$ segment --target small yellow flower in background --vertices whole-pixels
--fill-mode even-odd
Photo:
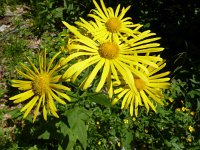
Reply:
[[[128,119],[125,119],[123,120],[125,124],[128,124],[129,120],[128,122]]]
[[[157,112],[156,111],[156,107],[154,106],[156,102],[157,103],[163,105],[163,103],[161,99],[164,97],[162,93],[162,89],[165,89],[169,87],[170,83],[167,82],[171,79],[167,77],[166,77],[171,72],[167,72],[156,74],[158,72],[165,67],[166,64],[164,62],[160,62],[156,64],[160,67],[156,68],[151,67],[153,66],[148,66],[147,68],[149,72],[147,76],[148,80],[147,82],[140,78],[136,76],[134,78],[135,82],[134,82],[137,89],[138,93],[134,93],[126,84],[124,87],[120,87],[114,90],[114,92],[117,96],[116,97],[112,102],[113,105],[122,99],[122,101],[121,108],[124,109],[128,108],[130,105],[130,113],[132,117],[134,113],[137,118],[138,114],[138,107],[144,105],[146,108],[148,113],[150,107],[153,111]]]
[[[119,142],[117,142],[118,147],[122,146],[121,145],[121,143]]]
[[[196,130],[191,126],[188,127],[188,128],[190,132],[194,132]]]
[[[169,98],[168,100],[172,103],[174,100],[175,99]]]
[[[147,129],[143,130],[146,132],[144,133],[148,133],[148,130]]]
[[[193,117],[195,114],[195,112],[193,111],[190,113]]]
[[[182,107],[182,111],[185,112],[183,111],[188,111],[191,110],[185,107]]]
[[[134,117],[131,119],[134,121],[136,121],[136,118]]]
[[[98,145],[101,145],[101,141],[98,141]]]
[[[17,73],[26,79],[27,80],[12,80],[12,87],[16,87],[20,90],[24,91],[24,92],[9,98],[9,99],[14,101],[14,103],[18,103],[27,102],[25,106],[21,109],[21,112],[25,112],[23,117],[25,118],[29,114],[31,110],[35,107],[33,118],[33,122],[35,121],[39,113],[40,107],[42,108],[43,116],[46,121],[47,119],[47,114],[48,112],[54,116],[58,118],[57,109],[54,102],[54,98],[58,103],[65,104],[67,103],[64,100],[59,97],[61,97],[69,101],[71,100],[69,96],[63,92],[66,90],[68,91],[71,90],[67,87],[63,85],[59,84],[61,76],[57,74],[61,67],[58,62],[55,66],[53,64],[56,58],[60,53],[60,52],[54,55],[52,59],[48,62],[46,58],[46,48],[42,56],[40,54],[38,62],[39,66],[39,70],[29,58],[28,61],[31,66],[31,68],[21,63],[20,65],[24,71],[24,72],[18,69],[16,69]]]
[[[181,108],[176,108],[176,111],[181,111]]]
[[[187,142],[191,143],[192,141],[192,137],[188,137],[187,140]]]
[[[126,8],[123,7],[120,11],[120,3],[117,7],[115,11],[111,7],[107,8],[106,7],[103,1],[104,0],[100,0],[101,7],[95,0],[93,0],[94,6],[95,4],[96,9],[93,9],[90,14],[87,15],[96,21],[95,22],[93,21],[88,22],[81,18],[80,21],[76,22],[77,26],[78,25],[93,35],[95,39],[100,39],[105,40],[115,38],[124,38],[124,37],[140,33],[140,32],[137,30],[143,26],[139,24],[135,24],[131,21],[131,17],[124,17],[126,13],[130,8],[130,6],[129,6]]]

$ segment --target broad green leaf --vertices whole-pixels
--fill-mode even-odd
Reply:
[[[70,128],[68,131],[69,140],[66,150],[73,150],[73,148],[76,142],[77,138],[74,134],[74,133]]]
[[[74,128],[76,135],[78,139],[82,145],[84,149],[85,150],[87,145],[87,128],[85,124],[82,120],[78,120],[80,121],[78,122],[76,128]]]

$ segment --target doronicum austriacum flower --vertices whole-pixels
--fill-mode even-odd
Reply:
[[[146,74],[148,80],[146,81],[136,76],[134,76],[134,82],[138,92],[136,93],[131,90],[129,86],[125,84],[114,90],[114,94],[117,96],[113,99],[112,104],[113,105],[119,101],[122,101],[121,106],[122,109],[126,109],[130,106],[130,114],[132,117],[134,113],[137,118],[138,114],[138,107],[144,105],[148,112],[150,107],[153,111],[157,112],[156,111],[155,103],[156,104],[157,103],[161,105],[163,105],[162,98],[163,100],[164,96],[162,93],[162,90],[168,88],[170,84],[168,81],[171,79],[166,76],[171,72],[167,71],[160,74],[160,70],[164,68],[166,64],[162,61],[157,63],[158,67],[159,68],[155,68],[151,66],[148,66],[147,69],[149,70],[149,74]]]
[[[47,114],[48,112],[54,116],[58,118],[57,109],[54,102],[54,98],[58,103],[65,104],[67,103],[62,99],[60,97],[64,98],[64,99],[69,101],[71,100],[69,96],[63,92],[66,90],[68,91],[71,90],[67,87],[59,83],[61,77],[58,73],[61,67],[60,67],[59,63],[53,65],[56,58],[60,53],[60,52],[56,53],[49,61],[47,61],[46,54],[46,48],[43,54],[42,52],[43,55],[39,54],[39,58],[38,62],[39,66],[39,70],[29,58],[28,57],[28,61],[31,66],[32,67],[29,67],[20,62],[20,65],[24,71],[22,71],[18,69],[16,69],[17,73],[22,76],[26,80],[12,80],[12,86],[15,87],[24,92],[9,98],[9,100],[13,100],[15,104],[16,103],[22,103],[27,102],[23,108],[22,107],[21,112],[25,112],[23,117],[25,118],[29,114],[31,110],[35,107],[33,118],[33,122],[35,121],[39,113],[40,107],[42,110],[44,119],[47,120]]]
[[[95,40],[100,38],[103,40],[105,40],[115,38],[124,38],[127,36],[131,36],[137,34],[141,33],[137,30],[143,26],[139,24],[135,24],[131,21],[131,17],[124,17],[126,13],[130,8],[130,6],[129,6],[126,8],[123,7],[120,11],[120,3],[117,7],[115,11],[110,7],[106,8],[105,4],[104,4],[103,0],[100,0],[101,6],[94,0],[93,1],[94,4],[96,8],[97,9],[93,9],[90,14],[87,15],[95,21],[91,20],[88,22],[86,21],[82,18],[79,19],[82,21],[77,21],[76,24],[81,27],[87,32],[92,34]]]
[[[96,76],[101,76],[98,84],[96,88],[96,92],[98,92],[103,88],[105,83],[107,84],[107,88],[109,97],[112,97],[113,93],[112,79],[120,82],[118,76],[121,75],[125,81],[133,91],[137,92],[134,82],[134,77],[132,76],[137,76],[146,82],[148,81],[148,78],[144,75],[144,71],[148,75],[149,72],[145,65],[149,65],[156,68],[158,67],[156,63],[163,60],[158,56],[147,56],[143,53],[155,52],[159,52],[164,49],[158,46],[161,44],[155,43],[150,43],[160,38],[146,38],[153,35],[149,31],[141,33],[137,36],[132,38],[130,42],[131,44],[125,42],[116,38],[106,40],[98,39],[94,40],[91,36],[84,35],[75,27],[70,25],[66,22],[63,22],[66,27],[73,33],[76,39],[74,39],[70,46],[71,49],[74,49],[74,53],[71,54],[66,58],[62,61],[61,65],[63,66],[73,59],[81,57],[81,61],[71,65],[66,71],[63,75],[63,79],[67,79],[72,78],[72,81],[75,81],[78,76],[87,68],[91,66],[94,68],[89,75],[82,83],[81,86],[83,89],[87,89],[92,83]],[[135,66],[130,69],[130,65]],[[140,68],[142,71],[135,68]]]

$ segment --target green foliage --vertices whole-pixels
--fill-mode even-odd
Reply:
[[[40,37],[44,32],[48,30],[48,31],[55,32],[56,30],[60,30],[61,32],[62,22],[60,22],[64,20],[70,23],[71,23],[75,21],[80,17],[85,14],[86,9],[85,9],[91,2],[92,1],[82,0],[84,1],[76,0],[78,1],[70,0],[64,0],[60,1],[54,0],[44,0],[46,1],[40,0],[30,0],[28,4],[31,8],[31,12],[25,16],[29,18],[32,18],[32,30],[35,34],[36,35]]]

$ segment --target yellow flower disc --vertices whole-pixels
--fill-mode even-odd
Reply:
[[[107,30],[113,33],[118,32],[119,32],[120,28],[121,28],[121,24],[119,19],[115,17],[110,18],[108,21],[107,21],[105,25],[106,25]]]
[[[141,79],[137,77],[133,79],[135,79],[135,85],[138,91],[140,91],[144,89],[145,89],[145,82]]]
[[[119,53],[119,47],[115,44],[111,42],[106,42],[104,43],[100,46],[99,51],[98,51],[101,57],[108,59],[113,59],[117,57]]]
[[[46,92],[49,86],[49,80],[50,82],[48,74],[41,74],[39,75],[35,78],[35,79],[32,84],[34,92],[39,95],[42,95],[43,92],[44,94],[45,90]]]

